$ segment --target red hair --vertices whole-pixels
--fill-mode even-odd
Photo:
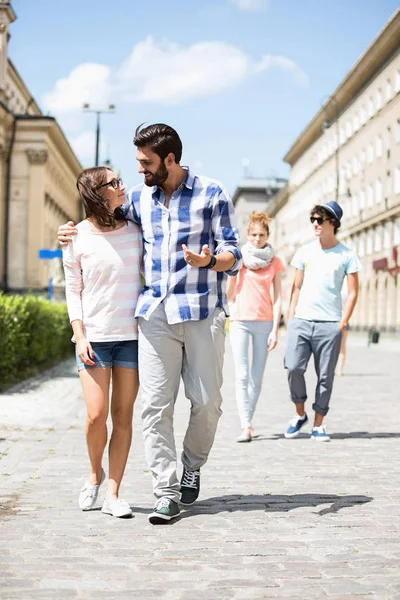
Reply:
[[[248,234],[250,229],[251,225],[256,224],[261,225],[266,231],[268,236],[270,235],[269,228],[269,224],[268,226],[270,219],[266,212],[262,212],[256,213],[258,212],[254,211],[250,214],[248,224]]]

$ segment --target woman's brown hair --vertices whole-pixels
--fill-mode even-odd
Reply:
[[[266,231],[268,236],[270,235],[269,226],[268,224],[270,220],[267,214],[268,213],[262,212],[258,213],[254,211],[250,214],[248,224],[248,233],[249,233],[251,225],[256,224],[260,225],[265,228]]]
[[[77,181],[77,187],[84,206],[85,214],[86,218],[92,218],[98,227],[110,227],[115,228],[117,219],[115,213],[110,211],[110,207],[107,199],[98,193],[97,188],[107,182],[107,171],[113,171],[106,167],[94,167],[86,169],[79,174]]]

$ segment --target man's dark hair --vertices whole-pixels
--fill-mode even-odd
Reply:
[[[175,162],[179,165],[182,155],[182,142],[177,132],[171,127],[165,124],[155,124],[142,128],[143,123],[136,128],[135,135],[133,142],[136,147],[148,147],[163,160],[166,158],[169,153],[173,153],[175,157]]]
[[[310,212],[310,213],[311,218],[316,213],[318,214],[326,220],[330,221],[334,226],[334,231],[335,235],[336,233],[340,227],[341,224],[339,220],[327,209],[324,206],[320,205],[315,205],[311,211]]]

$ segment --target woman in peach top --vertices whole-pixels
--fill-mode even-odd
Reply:
[[[242,431],[237,442],[250,442],[254,433],[252,420],[261,390],[263,376],[269,351],[276,347],[281,313],[281,272],[285,269],[282,261],[277,257],[268,241],[269,235],[268,214],[254,212],[249,216],[248,233],[248,241],[242,248],[243,264],[238,275],[231,279],[228,292],[228,298],[233,299],[230,321],[230,334],[236,373],[236,396]],[[252,345],[252,361],[249,355],[250,341]],[[273,299],[271,295],[271,287],[273,291]]]

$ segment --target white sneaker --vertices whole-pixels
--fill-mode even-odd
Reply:
[[[243,429],[241,433],[237,438],[236,441],[240,443],[242,443],[251,442],[252,438],[252,437],[250,433],[249,434],[247,429]]]
[[[310,437],[314,440],[322,442],[328,442],[332,439],[327,435],[326,430],[324,425],[322,425],[318,427],[313,427],[313,429]]]
[[[79,500],[79,507],[84,511],[92,509],[96,502],[100,486],[101,486],[105,479],[105,473],[103,469],[100,482],[98,485],[91,485],[87,480],[84,484],[80,491]]]
[[[121,518],[122,517],[129,517],[133,515],[132,511],[129,505],[125,500],[119,499],[113,499],[109,500],[106,498],[103,505],[101,512],[112,516]]]

